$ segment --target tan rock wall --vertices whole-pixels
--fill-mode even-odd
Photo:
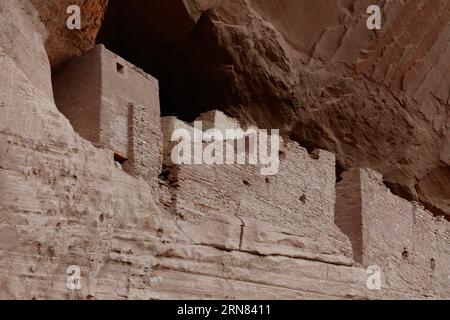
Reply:
[[[126,171],[136,177],[142,178],[155,187],[158,185],[157,181],[162,169],[162,142],[160,125],[155,125],[154,120],[151,115],[151,107],[134,104],[129,104],[128,129],[128,159],[124,165]]]
[[[160,120],[159,88],[157,80],[108,50],[101,45],[94,48],[101,57],[102,65],[101,110],[101,131],[102,129],[101,143],[107,146],[112,146],[113,150],[128,158],[128,132],[129,104],[145,106],[147,114],[145,119],[150,130],[153,130],[159,136],[161,135]],[[153,140],[149,143],[157,142]],[[158,163],[154,164],[158,167]]]
[[[45,48],[48,54],[48,58],[53,69],[56,69],[76,57],[80,56],[94,47],[96,37],[102,23],[104,14],[108,4],[108,0],[59,0],[55,1],[39,0],[24,1],[34,5],[34,11],[38,13],[40,19],[45,26]],[[81,30],[68,30],[66,26],[66,22],[69,17],[67,13],[67,8],[72,5],[78,5],[81,10]]]
[[[348,236],[352,246],[353,255],[355,262],[362,264],[364,254],[362,229],[363,227],[361,190],[360,192],[361,181],[358,174],[346,174],[344,179],[336,184],[335,224]]]
[[[449,256],[448,251],[450,224],[443,217],[437,218],[417,204],[411,203],[394,195],[384,186],[381,175],[371,170],[354,170],[344,173],[344,180],[338,184],[338,202],[342,203],[337,208],[336,215],[338,224],[348,235],[354,246],[362,249],[361,261],[364,266],[376,265],[380,267],[383,273],[384,284],[394,290],[414,292],[420,296],[448,297],[449,293],[448,289],[449,273],[447,268]],[[349,224],[352,217],[354,221],[351,228],[346,228]],[[355,195],[349,198],[349,194]]]
[[[101,58],[97,51],[93,50],[76,59],[72,60],[52,76],[53,90],[54,99],[59,111],[68,119],[75,130],[82,137],[96,144],[100,144],[102,132],[101,131],[101,105],[102,75]]]
[[[319,153],[319,159],[312,159],[306,151],[297,145],[288,146],[286,156],[285,179],[268,181],[236,167],[227,173],[221,168],[202,172],[207,182],[213,172],[223,184],[218,189],[241,184],[242,175],[248,178],[250,185],[243,193],[246,203],[259,208],[264,215],[254,217],[248,207],[237,218],[235,207],[231,206],[229,211],[195,220],[183,219],[170,211],[156,208],[158,195],[145,181],[132,177],[113,161],[113,153],[106,149],[99,149],[77,135],[68,121],[57,109],[51,94],[50,64],[45,54],[43,27],[30,5],[17,5],[17,1],[1,0],[0,19],[3,28],[0,34],[0,248],[0,299],[117,299],[186,298],[309,299],[313,298],[350,299],[448,297],[448,270],[448,223],[430,217],[419,208],[415,212],[416,221],[404,217],[412,206],[391,198],[371,174],[359,179],[364,182],[366,196],[361,205],[368,210],[383,209],[369,215],[384,217],[386,208],[401,206],[406,213],[398,217],[399,224],[405,222],[399,238],[381,244],[376,236],[380,234],[387,240],[396,224],[384,224],[385,230],[380,230],[380,219],[367,221],[375,229],[374,246],[369,250],[371,262],[382,264],[386,255],[391,263],[399,263],[399,251],[406,242],[415,246],[409,252],[411,261],[400,265],[407,274],[401,274],[397,268],[388,269],[389,281],[384,281],[382,291],[367,290],[367,269],[355,266],[349,254],[350,244],[341,232],[332,226],[333,214],[332,207],[334,170],[331,153]],[[81,267],[81,291],[71,291],[66,287],[67,269],[71,264]],[[202,176],[181,183],[181,196],[187,195]],[[265,212],[262,203],[267,195],[272,195],[277,202],[269,203]],[[306,204],[300,203],[299,190],[306,186]],[[223,189],[231,194],[230,203],[235,203],[239,192]],[[220,191],[205,188],[198,191],[211,195]],[[282,218],[277,220],[272,208],[280,212]],[[174,185],[169,187],[175,196],[178,188]],[[307,208],[301,216],[296,213],[299,208]],[[211,209],[203,207],[195,213],[206,212]],[[404,284],[412,279],[418,279],[417,283]],[[290,185],[292,175],[296,180]],[[311,236],[321,232],[321,237]],[[431,280],[422,280],[431,275]]]
[[[208,14],[219,45],[226,53],[216,50],[219,57],[229,57],[216,69],[225,70],[216,78],[219,83],[231,83],[231,88],[223,94],[229,98],[232,115],[262,127],[282,128],[301,144],[334,152],[341,166],[346,169],[354,167],[368,167],[382,173],[396,194],[420,201],[439,214],[449,212],[450,178],[446,154],[449,132],[449,80],[450,4],[447,0],[427,1],[371,1],[365,0],[335,1],[329,0],[311,1],[284,0],[280,1],[241,0],[223,2],[219,9]],[[378,31],[367,30],[367,6],[378,3],[382,7],[382,29]],[[207,79],[212,77],[208,74],[203,77]]]
[[[148,180],[154,180],[159,174],[161,166],[161,155],[162,149],[158,82],[153,78],[100,45],[82,56],[73,60],[59,69],[53,77],[53,85],[55,101],[59,109],[70,121],[76,132],[86,139],[100,146],[109,147],[116,155],[116,159],[129,162],[125,166],[130,173]]]
[[[172,131],[167,129],[185,128],[183,124],[174,119],[164,119],[163,124],[166,157],[164,163],[169,173],[173,203],[172,211],[183,219],[194,223],[226,216],[242,227],[243,231],[240,246],[242,250],[267,252],[275,250],[290,250],[294,255],[304,251],[314,254],[351,256],[351,250],[347,239],[337,228],[334,223],[335,179],[335,156],[325,151],[317,151],[313,156],[295,143],[288,142],[282,146],[280,172],[273,176],[262,176],[259,165],[207,165],[203,164],[183,165],[174,165],[169,156],[175,144],[170,142]],[[293,236],[280,236],[283,231]],[[232,146],[235,142],[226,142]]]
[[[134,23],[108,23],[107,33],[111,34],[112,44],[125,43],[125,51],[135,52],[140,65],[150,65],[153,60],[159,73],[166,67],[175,79],[180,79],[179,96],[198,98],[199,102],[224,108],[235,116],[263,127],[281,128],[302,144],[334,152],[342,168],[369,167],[382,173],[395,194],[422,201],[430,211],[440,214],[449,211],[450,185],[448,150],[449,123],[448,119],[449,97],[448,73],[450,8],[447,0],[426,1],[382,2],[383,24],[381,31],[376,32],[366,29],[367,7],[373,3],[367,0],[333,1],[284,0],[274,3],[257,0],[222,1],[176,0],[168,7],[164,1],[116,1],[119,20]],[[51,64],[54,68],[92,48],[106,7],[106,0],[51,1],[33,0],[24,6],[36,5],[31,15],[43,21],[39,35],[46,39]],[[69,33],[65,26],[65,10],[69,4],[80,4],[83,12],[83,30]],[[199,92],[189,96],[185,79],[194,79]],[[14,53],[32,64],[29,51]],[[177,71],[184,67],[188,76],[180,77]],[[184,60],[175,66],[173,60]],[[167,48],[176,49],[168,55]]]

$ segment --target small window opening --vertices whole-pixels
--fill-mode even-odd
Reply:
[[[118,73],[124,74],[124,66],[122,64],[118,63],[116,63],[116,69]]]

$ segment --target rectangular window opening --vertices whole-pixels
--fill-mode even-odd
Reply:
[[[124,74],[124,66],[121,64],[117,62],[116,65],[116,69],[118,73]]]

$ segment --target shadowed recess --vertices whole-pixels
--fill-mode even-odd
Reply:
[[[104,22],[97,38],[97,43],[103,43],[106,47],[157,78],[160,82],[161,110],[163,116],[173,115],[188,121],[194,120],[199,113],[214,109],[221,109],[230,104],[232,98],[230,77],[220,66],[230,64],[230,59],[219,46],[207,13],[204,13],[197,22],[190,16],[181,0],[172,1],[158,0],[149,1],[139,0],[110,0]]]

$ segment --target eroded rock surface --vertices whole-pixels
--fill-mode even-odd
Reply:
[[[264,126],[284,128],[295,140],[334,152],[343,168],[367,166],[382,172],[390,186],[399,194],[410,199],[419,199],[430,208],[449,214],[450,184],[448,154],[450,119],[449,113],[450,83],[448,61],[450,57],[450,5],[448,1],[393,1],[384,3],[382,28],[380,32],[369,31],[365,26],[367,16],[364,10],[374,1],[266,1],[252,0],[224,2],[219,10],[208,15],[221,46],[230,55],[232,68],[228,68],[235,98],[229,105],[240,117]]]
[[[31,0],[42,22],[45,26],[45,45],[52,68],[57,68],[62,64],[77,56],[87,51],[93,47],[99,29],[100,29],[104,13],[107,7],[108,0],[63,0],[57,1],[35,0]],[[66,12],[68,8],[74,5],[80,6],[81,15],[81,30],[75,32],[67,28],[66,22],[70,14]]]
[[[301,147],[322,147],[335,152],[342,167],[369,165],[384,172],[390,181],[409,196],[417,192],[424,203],[445,209],[448,193],[448,73],[448,2],[440,1],[386,2],[386,29],[377,35],[364,28],[366,1],[277,1],[278,5],[264,1],[178,1],[170,8],[156,0],[169,15],[175,7],[192,30],[182,33],[188,51],[169,46],[171,59],[181,52],[193,56],[207,39],[213,40],[206,53],[212,59],[190,59],[186,71],[193,70],[201,94],[194,97],[199,112],[216,96],[224,109],[246,121],[265,127],[280,127],[301,145],[287,141],[287,163],[281,177],[267,180],[236,167],[229,171],[218,168],[170,168],[168,181],[161,179],[158,192],[145,180],[130,176],[115,161],[111,150],[99,148],[79,136],[57,108],[52,96],[51,67],[58,68],[67,60],[92,48],[106,3],[102,1],[79,1],[91,24],[78,33],[67,33],[64,19],[65,1],[0,0],[0,115],[0,298],[156,299],[173,298],[258,298],[262,299],[305,298],[362,299],[385,298],[449,298],[447,262],[450,224],[445,220],[434,218],[425,210],[393,195],[381,184],[381,177],[371,171],[360,171],[358,184],[343,178],[348,193],[334,190],[333,154],[321,151],[317,160]],[[360,229],[361,239],[366,235],[384,244],[355,255],[358,238],[333,224],[334,197],[338,196],[338,209],[359,207],[358,215],[368,214],[373,229]],[[366,265],[375,262],[383,268],[382,290],[368,290]],[[72,292],[66,285],[68,266],[80,266],[82,290]],[[205,70],[209,70],[213,95],[205,91]],[[359,204],[348,190],[367,195]],[[239,193],[233,185],[243,183],[247,191]],[[396,231],[401,231],[397,241],[386,242]],[[383,229],[383,223],[390,224],[391,214],[396,227]],[[412,23],[423,23],[423,27],[408,31]],[[275,209],[282,212],[282,220],[273,215]],[[191,195],[196,184],[205,188]],[[303,170],[291,181],[286,181],[298,170]],[[185,200],[191,196],[197,199],[195,204]],[[219,204],[214,212],[207,207]],[[283,199],[281,189],[290,197]],[[246,174],[246,183],[238,178]]]
[[[175,1],[169,8],[158,1],[145,2],[111,0],[109,13],[99,40],[118,53],[141,66],[161,80],[163,114],[180,116],[187,120],[194,120],[193,114],[219,108],[243,120],[264,127],[279,128],[303,145],[313,149],[318,147],[336,153],[341,168],[369,167],[382,172],[388,184],[395,193],[410,200],[419,200],[437,214],[449,214],[450,183],[449,170],[449,75],[450,8],[447,0],[430,1],[420,0],[383,2],[363,0],[336,1],[332,0],[310,1],[285,0],[277,1],[249,0],[219,1]],[[367,7],[375,2],[382,6],[382,30],[373,32],[366,27]],[[130,19],[139,23],[125,25]]]

